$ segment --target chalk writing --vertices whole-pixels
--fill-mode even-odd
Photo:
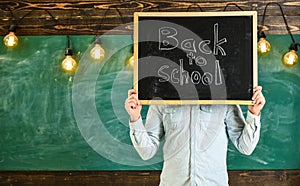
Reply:
[[[209,72],[205,72],[202,74],[198,71],[195,70],[191,72],[191,73],[190,77],[189,74],[183,67],[183,59],[180,59],[180,64],[178,68],[174,68],[170,71],[169,68],[172,68],[168,65],[165,65],[161,66],[158,70],[158,76],[160,77],[159,82],[167,82],[169,81],[175,84],[179,84],[182,85],[191,83],[196,84],[202,83],[204,85],[211,85],[215,79],[215,85],[221,85],[222,83],[221,70],[219,64],[219,60],[215,60],[215,72],[214,76]],[[167,72],[172,72],[169,74]]]
[[[159,50],[165,51],[169,51],[174,49],[179,48],[187,53],[186,56],[188,59],[188,65],[195,65],[199,67],[205,67],[208,63],[207,58],[206,60],[205,55],[209,55],[211,54],[216,56],[219,55],[226,56],[226,52],[222,44],[227,43],[227,38],[219,39],[219,24],[215,23],[213,27],[213,51],[209,49],[210,40],[206,40],[198,41],[198,47],[195,46],[197,41],[193,38],[188,38],[181,41],[178,36],[178,32],[175,28],[171,27],[163,27],[159,28]],[[184,68],[184,59],[179,59],[179,67],[172,68],[168,65],[164,65],[159,68],[157,73],[160,78],[158,82],[169,82],[182,85],[190,83],[196,84],[211,85],[214,83],[214,85],[222,85],[222,81],[221,70],[219,60],[214,60],[214,65],[215,69],[211,72],[200,72],[196,70],[189,73]]]
[[[172,50],[178,47],[179,43],[178,38],[177,40],[176,36],[178,32],[175,28],[171,27],[163,27],[159,28],[159,50]],[[218,27],[218,23],[217,23],[215,24],[214,25],[214,37],[213,48],[213,53],[214,55],[218,55],[218,51],[220,51],[222,56],[227,56],[225,50],[220,46],[228,41],[226,40],[228,39],[224,38],[219,40],[218,35],[219,37]],[[195,43],[195,39],[191,38],[182,41],[180,45],[180,48],[185,51],[190,52],[196,52],[197,50]],[[208,45],[210,44],[210,40],[204,40],[199,42],[198,47],[199,51],[204,54],[211,54],[212,52],[209,48]]]

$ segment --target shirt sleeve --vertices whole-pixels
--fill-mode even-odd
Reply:
[[[240,106],[236,105],[231,105],[233,106],[228,106],[228,110],[227,112],[225,121],[227,129],[228,134],[230,139],[238,150],[242,153],[248,155],[252,154],[259,140],[260,134],[260,116],[253,115],[252,113],[248,111],[246,119],[244,117],[241,109]]]
[[[129,122],[130,130],[130,137],[133,144],[133,145],[140,156],[143,160],[147,160],[153,157],[156,153],[159,148],[160,142],[164,132],[162,122],[162,115],[160,109],[159,111],[159,106],[155,105],[151,105],[149,108],[146,119],[145,126],[141,118],[134,122]]]

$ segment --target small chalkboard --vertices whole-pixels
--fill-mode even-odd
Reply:
[[[134,51],[135,55],[134,80],[134,86],[138,91],[138,97],[142,104],[251,104],[251,99],[253,92],[253,87],[257,85],[257,51],[256,47],[257,37],[257,13],[254,11],[237,11],[233,12],[138,12],[134,14]]]

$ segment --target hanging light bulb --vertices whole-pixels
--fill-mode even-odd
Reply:
[[[64,60],[62,61],[61,65],[64,71],[65,70],[67,72],[74,72],[77,68],[77,63],[72,56],[72,51],[69,47],[68,49],[67,47],[65,55],[66,56]]]
[[[66,55],[65,53],[66,56],[64,60],[62,61],[61,65],[64,71],[65,70],[67,72],[74,72],[77,68],[77,63],[72,56],[72,52],[71,49],[68,48],[66,51]]]
[[[134,62],[135,64],[134,55],[133,48],[132,46],[131,51],[132,55],[128,58],[129,59],[125,61],[125,66],[129,68],[131,70],[135,69],[134,68]]]
[[[259,31],[258,33],[259,41],[257,44],[257,49],[259,54],[261,55],[265,55],[270,52],[271,48],[271,46],[269,42],[265,39],[266,37],[263,31]]]
[[[66,56],[64,60],[62,61],[61,66],[62,67],[64,71],[69,72],[74,72],[77,68],[77,63],[72,56],[73,54],[73,53],[70,47],[70,41],[69,36],[67,36],[68,40],[68,47],[66,49],[65,56]]]
[[[284,54],[282,58],[282,63],[286,66],[291,67],[297,64],[298,62],[298,57],[296,53],[297,49],[297,45],[298,44],[295,43],[291,44],[291,45],[289,49],[290,51]]]
[[[94,44],[96,45],[91,49],[90,54],[91,58],[96,61],[102,61],[104,59],[105,55],[105,51],[102,47],[101,44],[101,40],[99,36],[95,41]]]
[[[128,59],[128,63],[127,63],[132,70],[134,68],[134,64],[135,60],[134,59],[134,55],[133,55]]]
[[[269,42],[264,38],[260,38],[258,44],[257,43],[258,49],[258,53],[261,55],[265,55],[269,53],[271,48],[271,46]]]
[[[4,42],[5,46],[9,48],[13,48],[17,46],[18,44],[18,39],[16,35],[15,36],[16,28],[18,28],[14,25],[11,25],[9,29],[9,34],[6,35],[3,40],[4,40]]]

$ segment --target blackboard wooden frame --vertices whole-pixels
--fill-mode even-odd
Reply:
[[[148,105],[151,104],[176,104],[174,105],[183,104],[233,104],[248,105],[252,104],[251,97],[247,99],[202,99],[185,100],[161,99],[143,99],[139,97],[139,87],[138,83],[139,77],[138,73],[139,63],[139,43],[141,42],[139,39],[139,21],[141,21],[141,18],[163,18],[170,17],[174,18],[181,17],[187,18],[194,17],[201,19],[208,17],[237,17],[251,17],[252,30],[251,34],[252,38],[250,40],[252,47],[252,51],[250,52],[252,56],[251,63],[252,68],[249,74],[253,76],[251,78],[252,82],[251,95],[253,87],[258,86],[258,78],[257,55],[257,11],[235,11],[231,12],[229,11],[227,12],[134,12],[134,56],[135,60],[134,69],[134,87],[138,92],[138,96],[142,104]]]

